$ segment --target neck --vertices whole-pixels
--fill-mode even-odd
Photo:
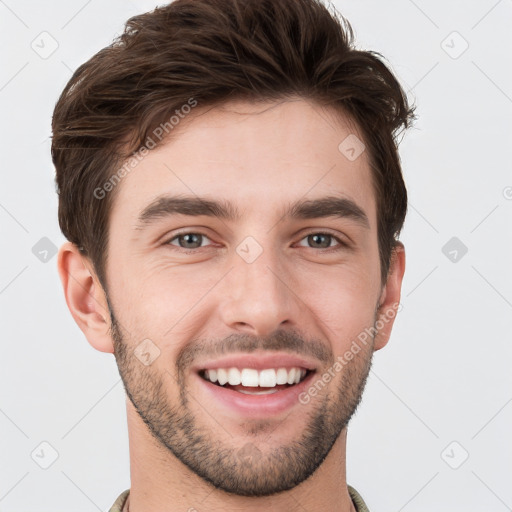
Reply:
[[[257,497],[238,496],[216,489],[194,473],[153,437],[127,398],[127,403],[131,484],[129,497],[124,511],[135,512],[186,511],[212,510],[256,512],[263,510],[267,512],[288,512],[299,504],[303,510],[323,510],[331,512],[355,512],[355,508],[349,495],[346,482],[346,429],[343,430],[324,461],[310,477],[294,488],[271,496]]]

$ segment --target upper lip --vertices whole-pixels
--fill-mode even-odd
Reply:
[[[198,372],[202,370],[210,369],[227,368],[236,367],[241,369],[246,368],[250,368],[260,370],[271,368],[287,368],[296,367],[303,368],[307,370],[315,370],[316,366],[313,362],[303,357],[281,352],[266,352],[264,353],[236,354],[228,355],[218,359],[205,361],[200,364],[195,366],[195,371]]]

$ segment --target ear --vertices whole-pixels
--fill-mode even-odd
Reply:
[[[386,283],[383,287],[380,298],[377,318],[376,322],[377,332],[374,342],[374,350],[378,350],[384,347],[389,340],[396,315],[399,307],[401,292],[402,281],[405,270],[405,250],[402,242],[397,242],[392,252],[390,266]]]
[[[92,346],[99,351],[114,353],[113,341],[109,333],[110,323],[110,315],[104,291],[97,278],[89,259],[82,255],[76,245],[70,242],[66,242],[59,249],[57,262],[59,275],[61,280],[67,305],[73,318]]]

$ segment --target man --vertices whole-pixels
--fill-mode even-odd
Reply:
[[[360,401],[374,352],[387,344],[399,302],[405,263],[404,247],[397,239],[405,217],[407,202],[395,135],[415,117],[398,82],[376,54],[354,50],[350,25],[316,0],[179,0],[129,20],[123,36],[78,68],[61,95],[54,112],[52,152],[59,195],[59,223],[68,241],[59,250],[58,268],[70,312],[91,345],[99,351],[114,353],[126,391],[132,486],[118,497],[110,512],[299,510],[339,512],[368,510],[358,492],[345,481],[347,426]]]

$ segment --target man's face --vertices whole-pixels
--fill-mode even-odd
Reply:
[[[371,339],[336,371],[332,365],[350,349],[359,334],[374,326],[381,293],[375,198],[366,152],[352,161],[337,148],[354,130],[318,106],[300,100],[263,106],[239,102],[182,120],[169,142],[150,152],[122,181],[110,216],[107,276],[117,363],[130,401],[157,440],[199,476],[223,490],[241,495],[262,496],[292,488],[310,476],[325,458],[359,403],[374,352]],[[265,386],[223,386],[205,380],[205,368],[218,376],[233,366],[252,379],[255,371],[285,368],[288,380],[292,366],[308,370],[305,382],[271,389],[273,371],[255,373]],[[158,198],[171,195],[216,202],[239,216],[197,215],[191,206],[174,213],[162,201],[157,215],[140,215]],[[337,207],[338,215],[321,216],[328,204],[289,213],[291,204],[328,197],[346,200]],[[306,393],[317,383],[316,394]],[[330,369],[330,380],[321,382]]]

